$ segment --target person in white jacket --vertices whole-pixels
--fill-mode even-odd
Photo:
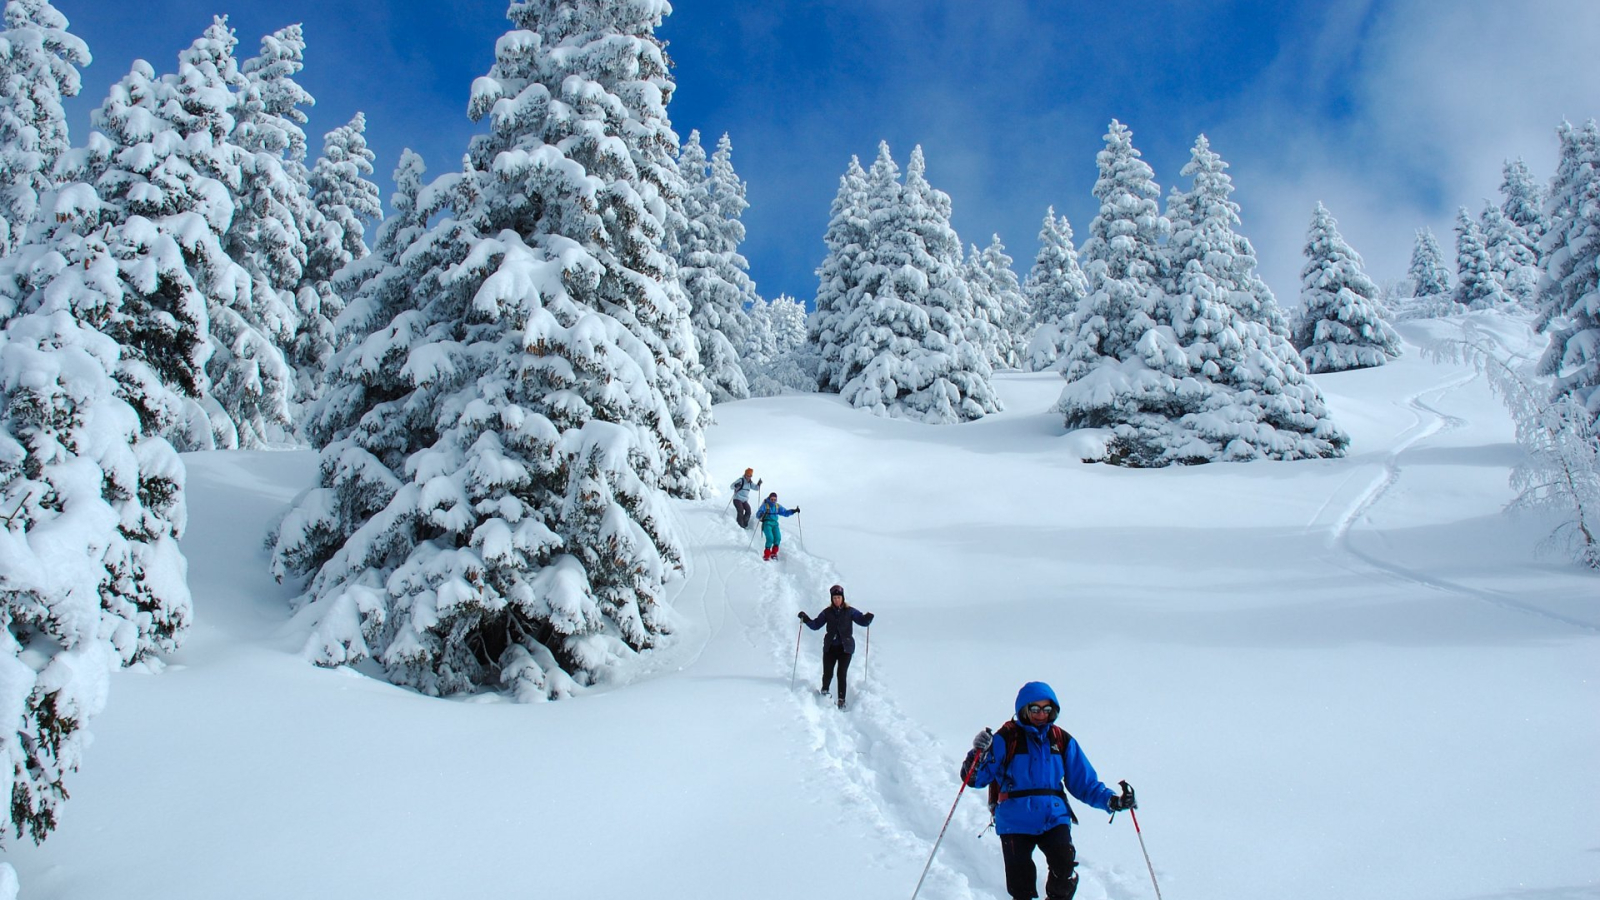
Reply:
[[[753,479],[753,469],[747,467],[741,477],[732,484],[734,495],[733,502],[736,514],[736,521],[741,528],[749,528],[752,512],[748,499],[751,491],[759,488],[763,482]]]

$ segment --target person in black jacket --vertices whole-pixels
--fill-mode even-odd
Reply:
[[[830,605],[814,618],[802,611],[797,615],[811,630],[827,629],[824,640],[822,680],[820,693],[827,695],[836,669],[838,685],[837,704],[841,709],[846,705],[847,673],[855,647],[853,632],[854,623],[869,628],[875,614],[862,612],[847,604],[841,584],[830,587]]]

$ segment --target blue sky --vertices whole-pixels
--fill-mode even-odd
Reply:
[[[1541,180],[1554,170],[1556,123],[1600,116],[1600,3],[1578,0],[1515,4],[1483,0],[1286,3],[1273,0],[1105,0],[680,0],[663,27],[679,88],[669,110],[679,134],[732,135],[735,166],[749,185],[746,252],[761,293],[812,298],[829,205],[851,154],[869,162],[883,138],[903,166],[914,144],[923,145],[932,182],[952,196],[955,226],[966,243],[983,245],[998,232],[1025,276],[1046,206],[1069,216],[1080,243],[1094,212],[1095,155],[1111,118],[1127,123],[1165,194],[1175,183],[1199,132],[1231,165],[1246,232],[1257,247],[1265,277],[1286,305],[1296,303],[1303,240],[1313,207],[1321,200],[1379,281],[1403,276],[1415,228],[1430,225],[1452,255],[1454,209],[1496,197],[1503,159],[1523,155]],[[309,42],[301,83],[318,99],[308,129],[314,149],[326,132],[365,110],[383,189],[403,146],[420,151],[434,174],[456,167],[474,126],[464,115],[471,80],[489,70],[495,39],[508,28],[504,2],[264,0],[54,0],[96,57],[70,111],[75,143],[82,143],[91,111],[138,57],[165,73],[215,12],[228,15],[240,38],[240,56],[253,55],[261,34],[302,22]]]

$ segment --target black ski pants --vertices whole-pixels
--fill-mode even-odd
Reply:
[[[826,645],[823,654],[822,692],[827,694],[836,669],[838,685],[838,700],[845,701],[847,689],[847,673],[853,654],[843,650],[842,645]]]
[[[750,521],[752,511],[749,502],[735,498],[733,501],[736,513],[736,520],[740,528],[748,528]]]
[[[1014,900],[1030,900],[1036,896],[1037,870],[1033,857],[1035,849],[1042,850],[1047,863],[1046,900],[1071,900],[1077,888],[1075,849],[1070,837],[1070,825],[1062,824],[1039,834],[1002,834],[1000,838],[1006,874],[1007,891]]]

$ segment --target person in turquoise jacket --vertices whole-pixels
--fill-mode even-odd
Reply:
[[[960,771],[963,779],[975,787],[996,786],[991,791],[995,829],[1001,840],[1008,894],[1016,900],[1037,898],[1037,872],[1032,853],[1042,849],[1048,866],[1046,900],[1070,900],[1077,888],[1076,859],[1069,829],[1075,819],[1067,802],[1068,792],[1082,803],[1111,813],[1135,807],[1132,789],[1126,786],[1120,795],[1103,784],[1076,740],[1054,724],[1061,706],[1049,684],[1031,681],[1022,687],[1015,701],[1015,718],[1002,726],[998,733],[986,728],[977,735]]]
[[[757,510],[757,517],[762,527],[765,545],[763,559],[770,560],[777,558],[782,537],[779,522],[780,517],[787,517],[800,512],[799,508],[788,509],[779,505],[776,493],[770,493]]]

